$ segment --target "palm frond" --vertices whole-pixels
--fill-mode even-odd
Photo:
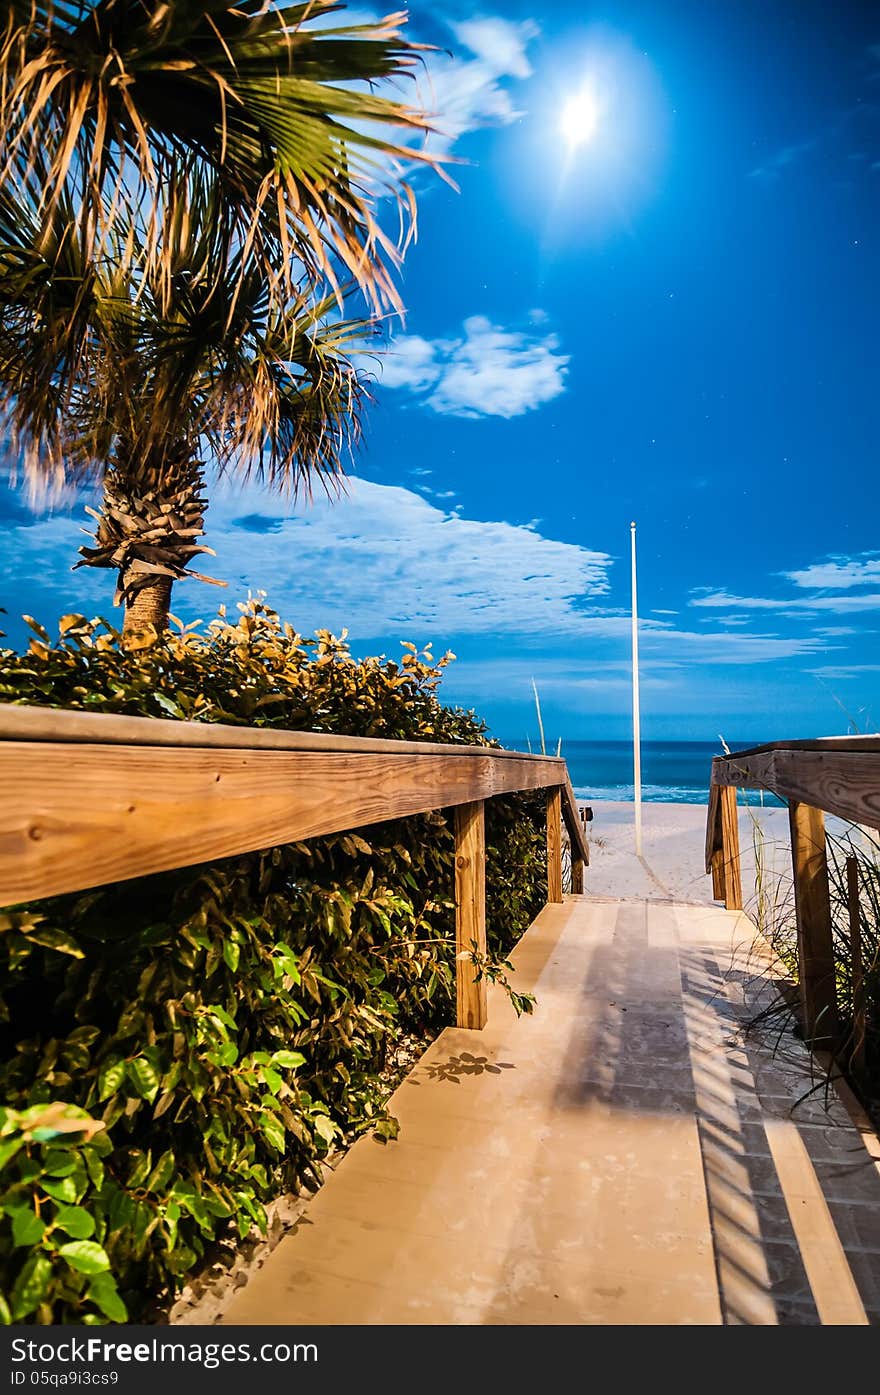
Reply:
[[[44,197],[49,205],[73,172],[81,183],[85,220],[96,238],[108,236],[109,189],[150,205],[180,162],[200,158],[213,170],[223,198],[251,223],[274,227],[288,257],[331,283],[353,277],[375,305],[398,304],[393,275],[400,249],[384,230],[376,209],[389,194],[401,210],[403,243],[415,228],[415,201],[402,169],[417,162],[437,166],[437,159],[414,145],[430,128],[422,110],[375,91],[375,85],[411,76],[422,49],[402,36],[403,12],[369,24],[337,25],[328,22],[341,7],[327,0],[285,6],[248,0],[236,5],[210,0],[118,0],[76,4],[68,0],[19,0],[9,5],[0,55],[0,180],[16,158],[45,168]],[[148,251],[161,258],[164,250],[157,221],[148,225]]]

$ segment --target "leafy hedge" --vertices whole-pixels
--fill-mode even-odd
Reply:
[[[454,993],[453,843],[448,819],[440,812],[46,901],[0,914],[0,1093],[9,1107],[0,1113],[0,1314],[8,1321],[92,1323],[147,1318],[174,1293],[217,1237],[264,1226],[267,1200],[309,1178],[331,1144],[369,1129],[394,1137],[380,1077],[389,1048],[403,1030],[434,1031],[450,1020]],[[181,627],[132,653],[121,650],[119,634],[104,623],[64,616],[56,643],[37,625],[28,654],[3,653],[0,701],[471,744],[486,741],[486,728],[472,713],[441,706],[436,693],[446,662],[406,644],[400,664],[381,658],[354,660],[342,638],[303,639],[258,599],[241,606],[236,624],[222,614],[207,627]],[[540,907],[546,892],[541,797],[509,796],[490,803],[487,823],[490,954],[503,958]]]

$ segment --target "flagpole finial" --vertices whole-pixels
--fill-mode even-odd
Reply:
[[[632,531],[636,529],[636,522],[632,521],[630,526],[631,526]]]

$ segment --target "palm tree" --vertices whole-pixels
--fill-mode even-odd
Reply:
[[[279,283],[269,276],[241,217],[229,211],[214,176],[198,164],[177,175],[160,217],[166,254],[161,265],[148,252],[146,234],[130,204],[116,220],[116,256],[108,243],[99,258],[73,235],[67,196],[62,194],[47,225],[33,197],[29,205],[0,188],[0,374],[13,430],[35,459],[43,447],[64,460],[67,479],[104,475],[104,493],[93,546],[83,546],[78,564],[116,569],[128,639],[148,625],[165,628],[174,580],[193,575],[191,561],[204,551],[204,459],[256,473],[279,488],[310,488],[316,478],[332,489],[358,430],[363,387],[348,354],[366,330],[364,322],[333,320],[334,295],[315,300],[310,281],[282,296]],[[75,315],[81,325],[76,356],[54,329],[63,314]]]
[[[368,24],[341,25],[329,21],[342,7],[334,0],[279,5],[271,0],[25,0],[6,0],[0,26],[0,180],[6,179],[11,159],[45,170],[43,207],[51,211],[72,173],[78,186],[78,217],[92,242],[110,238],[121,205],[128,199],[145,206],[154,205],[176,168],[196,156],[215,173],[219,197],[247,224],[258,248],[265,246],[267,270],[280,275],[294,262],[334,284],[338,273],[360,285],[375,306],[397,303],[391,268],[399,252],[375,216],[378,199],[390,194],[400,207],[403,243],[415,227],[413,190],[401,176],[401,163],[438,162],[409,143],[428,128],[423,112],[371,89],[381,81],[392,91],[420,60],[420,47],[401,38],[402,13]],[[146,220],[146,251],[167,257],[157,219]],[[264,245],[259,232],[270,225],[285,251],[281,267],[267,263],[277,238]]]
[[[370,24],[336,25],[334,0],[288,5],[251,0],[7,0],[0,58],[0,410],[23,449],[33,478],[103,478],[106,487],[94,547],[84,549],[83,564],[116,567],[129,630],[167,617],[171,587],[200,551],[205,506],[202,462],[209,451],[223,464],[264,473],[279,484],[337,475],[354,436],[362,387],[345,353],[360,326],[331,323],[326,288],[341,307],[345,284],[358,286],[372,312],[397,304],[393,268],[414,226],[415,204],[402,165],[434,160],[408,143],[428,129],[422,112],[370,89],[410,76],[420,49],[400,37],[401,14]],[[390,194],[400,210],[398,242],[382,231],[376,208]]]

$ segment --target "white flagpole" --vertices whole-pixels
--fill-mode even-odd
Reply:
[[[638,640],[637,589],[636,556],[636,524],[633,520],[631,525],[632,591],[632,638],[633,742],[635,831],[636,856],[642,856],[641,765],[640,740],[639,671]]]

